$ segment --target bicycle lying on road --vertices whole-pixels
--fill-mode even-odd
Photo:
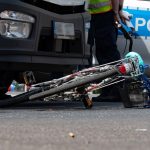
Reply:
[[[139,84],[142,84],[143,88],[143,90],[146,89],[150,94],[150,85],[149,81],[144,75],[144,67],[143,62],[141,58],[137,53],[133,52],[129,52],[126,56],[126,58],[121,60],[102,65],[88,68],[74,73],[58,79],[53,79],[53,80],[37,84],[31,86],[29,91],[13,97],[8,99],[2,100],[0,101],[0,105],[1,107],[32,100],[40,99],[44,100],[47,96],[49,100],[56,98],[60,96],[63,98],[69,97],[67,98],[75,97],[73,98],[82,100],[86,108],[91,108],[92,106],[92,101],[89,97],[88,93],[97,89],[100,89],[113,84],[117,84],[118,87],[119,83],[123,83],[125,82],[129,84],[133,83],[133,81]],[[127,107],[131,107],[130,100],[128,100],[127,95],[129,94],[123,94],[127,96],[122,96],[124,99],[124,106]],[[123,87],[120,86],[120,89],[125,92],[124,90],[124,84],[121,84]],[[70,92],[65,92],[68,91]]]
[[[0,107],[2,107],[24,102],[29,101],[40,99],[45,100],[59,99],[57,98],[60,97],[64,99],[67,98],[72,98],[81,100],[86,108],[91,108],[93,104],[92,100],[89,95],[89,93],[95,90],[107,87],[108,86],[115,84],[118,86],[121,93],[122,100],[125,107],[132,107],[133,105],[130,99],[129,95],[128,90],[125,89],[126,85],[138,85],[139,88],[143,91],[145,90],[144,94],[146,95],[145,99],[147,100],[147,103],[142,106],[147,106],[149,105],[148,101],[150,94],[150,83],[148,79],[144,74],[145,65],[140,55],[135,52],[129,52],[125,57],[125,58],[117,61],[98,66],[87,68],[69,75],[65,76],[61,78],[55,79],[45,82],[40,83],[33,85],[31,85],[30,90],[26,92],[13,97],[8,99],[0,100]],[[131,41],[129,46],[131,49],[132,39],[128,33],[123,29],[126,37],[127,38]]]

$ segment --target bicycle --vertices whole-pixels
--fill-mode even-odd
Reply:
[[[74,92],[76,99],[77,97],[82,100],[86,108],[91,108],[92,106],[92,102],[90,98],[89,100],[88,93],[98,88],[102,88],[113,84],[117,84],[126,80],[130,78],[135,78],[141,75],[142,73],[139,66],[139,60],[136,56],[132,58],[126,58],[121,60],[106,64],[89,68],[85,69],[82,70],[58,79],[53,79],[53,80],[37,84],[31,86],[30,91],[11,98],[10,99],[2,100],[0,101],[0,105],[1,107],[11,105],[17,103],[24,102],[29,100],[33,100],[47,97],[54,96],[54,94],[57,98],[59,96],[55,94],[59,94],[63,92],[63,97],[65,97],[65,95],[64,91],[72,90],[71,94],[71,96]],[[69,95],[68,93],[67,96]]]

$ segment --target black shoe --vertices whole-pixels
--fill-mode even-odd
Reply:
[[[102,88],[100,96],[96,97],[93,97],[92,100],[94,101],[109,102],[120,102],[121,100],[120,94],[118,88],[115,86],[113,85],[108,87]]]
[[[97,97],[93,97],[92,100],[92,101],[99,102],[120,102],[121,100],[122,99],[118,96],[109,95],[105,96],[101,95]]]

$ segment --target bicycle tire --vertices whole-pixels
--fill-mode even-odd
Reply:
[[[31,100],[39,98],[43,98],[46,97],[62,92],[72,89],[76,87],[77,87],[88,84],[94,82],[98,80],[103,80],[103,79],[115,74],[118,73],[115,69],[110,69],[112,70],[108,70],[108,71],[93,75],[94,76],[88,76],[83,79],[82,80],[81,82],[79,78],[78,81],[76,81],[65,84],[62,85],[48,90],[35,94],[32,95],[28,98]]]
[[[29,100],[29,96],[31,96],[31,95],[39,92],[43,90],[41,89],[36,89],[25,93],[23,93],[19,95],[5,99],[0,100],[0,105],[1,109],[3,107],[13,106],[12,105],[25,102]]]

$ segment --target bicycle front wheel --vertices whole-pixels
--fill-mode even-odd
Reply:
[[[22,103],[28,101],[29,100],[29,96],[34,95],[32,94],[38,93],[42,91],[41,89],[37,89],[24,93],[21,94],[10,98],[5,99],[1,99],[0,102],[0,107],[4,107],[9,106],[16,104]]]

